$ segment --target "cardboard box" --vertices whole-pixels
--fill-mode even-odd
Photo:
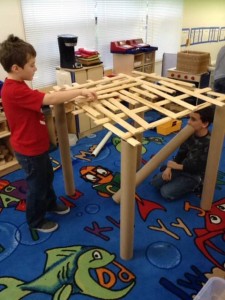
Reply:
[[[187,72],[191,74],[198,74],[205,73],[208,71],[208,67],[210,64],[210,53],[206,52],[190,51],[182,51],[177,53],[177,63],[176,68],[177,70]]]

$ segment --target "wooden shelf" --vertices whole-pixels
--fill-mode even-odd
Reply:
[[[17,160],[16,159],[15,157],[12,161],[5,163],[2,165],[0,165],[0,177],[1,177],[16,170],[20,169],[20,166]]]
[[[13,156],[13,159],[8,162],[4,161],[6,157],[4,156],[0,162],[0,177],[5,175],[16,170],[20,168],[20,166],[14,155],[12,148],[10,144],[9,138],[11,134],[9,130],[6,118],[4,113],[0,113],[0,142],[1,148],[3,144],[5,149],[0,151],[4,151],[0,153],[1,155],[5,155],[3,153],[6,150],[11,157],[12,158]]]
[[[153,52],[143,52],[135,54],[122,54],[114,53],[113,56],[113,71],[115,74],[124,73],[130,75],[131,75],[133,70],[135,70],[141,72],[149,73],[153,73],[155,69],[155,51],[151,51]]]
[[[6,130],[5,131],[1,131],[0,134],[0,139],[6,137],[10,136],[11,135],[10,131]]]

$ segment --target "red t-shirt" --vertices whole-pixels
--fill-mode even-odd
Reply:
[[[26,83],[10,79],[6,79],[1,92],[3,107],[11,132],[11,144],[14,150],[24,155],[31,156],[39,155],[47,151],[48,151],[50,143],[48,132],[44,116],[41,109],[43,104],[43,99],[45,94],[37,90],[30,89]]]

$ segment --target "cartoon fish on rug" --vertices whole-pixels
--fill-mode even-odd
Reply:
[[[195,242],[196,245],[199,249],[205,256],[208,259],[220,269],[225,270],[224,263],[220,263],[215,257],[215,255],[208,250],[212,249],[221,254],[224,259],[225,253],[224,248],[219,248],[215,243],[215,238],[219,236],[224,244],[225,230],[225,198],[222,199],[215,201],[212,205],[210,210],[204,212],[205,224],[205,228],[195,228],[194,231],[196,235]]]
[[[0,277],[0,300],[4,300],[8,299],[13,300],[17,300],[21,299],[27,295],[33,293],[44,293],[52,295],[54,300],[68,300],[72,294],[80,294],[90,296],[99,299],[120,299],[127,295],[135,285],[135,275],[130,272],[126,268],[115,261],[115,255],[99,247],[71,246],[72,247],[58,248],[51,249],[46,251],[48,257],[44,271],[42,275],[33,281],[27,283],[12,277]],[[122,287],[115,289],[115,285],[122,280],[124,288]],[[104,274],[106,274],[106,278],[104,278]],[[113,271],[108,268],[113,268]]]
[[[142,140],[142,154],[145,154],[147,152],[147,148],[144,146],[146,145],[152,142],[153,142],[160,145],[164,144],[164,138],[159,136],[154,136],[152,137],[144,137]],[[121,152],[121,138],[117,137],[113,137],[112,140],[113,145],[115,146],[118,152]]]
[[[88,182],[92,183],[93,190],[96,190],[99,195],[106,198],[110,197],[117,192],[120,188],[120,173],[114,173],[108,169],[101,166],[92,166],[88,165],[90,166],[85,166],[80,169],[81,178]],[[151,212],[156,209],[166,210],[166,208],[159,204],[155,202],[143,199],[139,195],[135,194],[135,198],[141,218],[145,221]]]

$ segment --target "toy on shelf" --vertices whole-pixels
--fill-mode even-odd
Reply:
[[[98,52],[98,51],[87,50],[83,48],[80,48],[76,51],[75,52],[76,60],[82,64],[84,66],[90,66],[94,65],[99,64],[101,63],[100,56]]]

